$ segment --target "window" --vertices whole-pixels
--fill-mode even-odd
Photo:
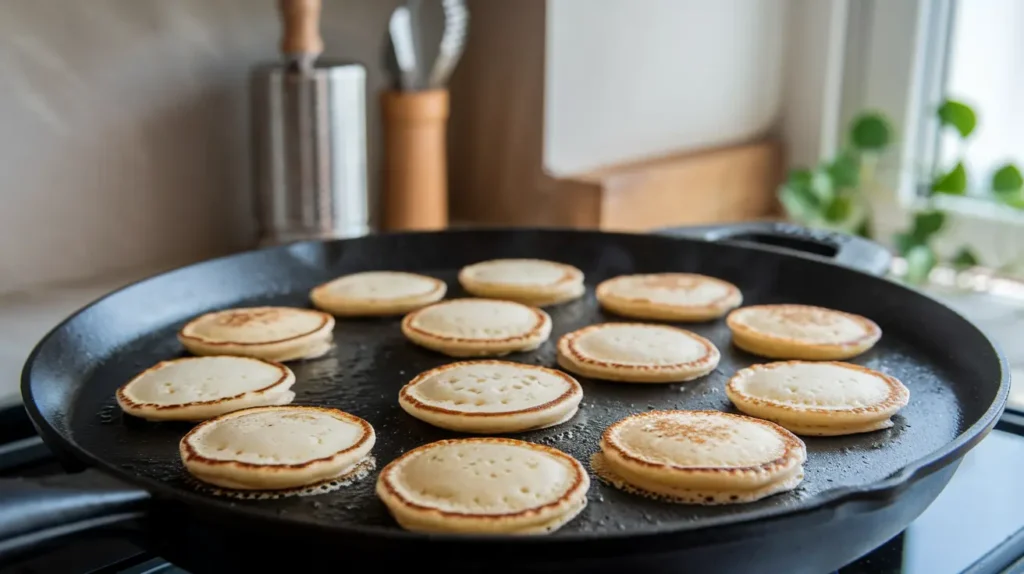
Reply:
[[[979,122],[967,145],[962,145],[958,137],[948,133],[939,140],[938,158],[942,165],[953,165],[962,158],[969,175],[969,194],[978,196],[988,185],[995,170],[1008,162],[1024,161],[1024,83],[1024,36],[1018,32],[1024,28],[1024,3],[1019,0],[957,0],[953,6],[949,41],[945,65],[945,90],[948,95],[971,105],[978,113]]]
[[[922,195],[927,195],[931,177],[963,161],[968,173],[968,192],[963,196],[936,196],[933,203],[950,216],[937,248],[951,255],[964,244],[980,255],[984,265],[1018,274],[1024,269],[1024,211],[990,200],[991,178],[996,169],[1011,160],[1024,170],[1024,96],[1024,35],[1017,32],[1024,27],[1024,3],[1019,0],[826,0],[843,8],[846,16],[845,37],[838,40],[843,52],[839,109],[832,132],[843,135],[845,126],[855,115],[866,110],[880,110],[893,122],[898,142],[872,201],[876,215],[876,236],[884,241],[906,228],[914,213],[923,208]],[[945,98],[964,101],[977,111],[977,126],[964,146],[951,128],[940,129],[935,111]]]

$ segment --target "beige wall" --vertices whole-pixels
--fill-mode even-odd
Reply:
[[[249,208],[247,74],[253,65],[275,58],[279,31],[274,0],[0,0],[0,293],[140,266],[178,264],[247,246],[252,232]],[[378,134],[376,95],[384,80],[381,68],[383,35],[394,0],[324,0],[322,31],[326,55],[358,59],[369,65],[370,183],[376,182]]]
[[[771,129],[781,113],[788,0],[549,0],[547,4],[544,167],[554,175],[565,176],[631,161],[751,141]]]
[[[174,265],[244,248],[251,240],[247,95],[246,76],[253,65],[275,58],[279,31],[274,0],[0,0],[0,293],[142,267]],[[546,143],[547,165],[554,173],[748,139],[771,127],[788,97],[783,78],[789,0],[729,0],[723,4],[693,0],[554,0],[550,5]],[[369,175],[372,189],[378,181],[380,135],[376,94],[385,81],[381,65],[387,18],[399,0],[324,0],[322,31],[328,56],[354,58],[369,64]]]

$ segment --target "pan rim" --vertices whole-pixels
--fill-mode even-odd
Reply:
[[[127,484],[148,492],[153,498],[178,500],[231,516],[289,525],[333,534],[397,541],[513,545],[530,547],[587,543],[597,540],[614,544],[628,542],[633,553],[642,550],[640,545],[671,541],[673,547],[680,548],[678,536],[695,533],[716,533],[782,519],[806,517],[859,502],[884,501],[900,492],[916,479],[925,477],[959,459],[982,440],[995,425],[1005,408],[1010,381],[1008,360],[998,345],[962,314],[931,295],[884,277],[872,275],[813,255],[806,256],[755,245],[718,244],[729,249],[770,253],[781,257],[798,259],[878,280],[946,309],[968,326],[989,346],[999,363],[1000,380],[995,399],[976,421],[944,446],[908,463],[886,478],[867,485],[834,487],[818,493],[797,508],[769,507],[745,514],[727,514],[688,524],[656,527],[639,531],[557,532],[547,536],[527,537],[475,534],[422,534],[394,527],[332,524],[296,517],[268,517],[232,503],[229,499],[220,500],[141,477],[110,464],[80,445],[67,433],[59,432],[39,409],[32,391],[32,368],[45,345],[73,320],[108,299],[144,283],[189,270],[242,256],[273,251],[289,251],[340,242],[380,237],[411,237],[427,235],[473,233],[561,234],[594,235],[608,237],[648,237],[672,242],[709,243],[696,238],[636,232],[610,232],[559,227],[461,227],[442,231],[391,232],[346,239],[301,241],[249,250],[208,259],[154,274],[129,283],[94,300],[71,314],[47,332],[35,345],[25,361],[21,376],[21,389],[25,410],[46,443],[56,442],[87,467],[95,468]]]

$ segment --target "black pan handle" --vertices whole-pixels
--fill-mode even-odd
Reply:
[[[119,524],[142,516],[150,496],[147,491],[127,484],[95,470],[90,469],[79,473],[35,478],[0,478],[0,564],[5,564],[45,544],[57,541],[66,536]]]
[[[665,228],[657,230],[658,233],[673,236],[690,237],[715,242],[725,242],[755,247],[761,249],[831,262],[876,276],[883,276],[888,272],[892,257],[888,249],[877,243],[860,237],[819,229],[813,229],[783,222],[744,222],[734,224]]]

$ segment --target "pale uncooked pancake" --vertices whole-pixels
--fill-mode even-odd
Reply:
[[[574,266],[556,262],[538,259],[494,259],[467,266],[459,272],[459,280],[464,289],[475,296],[516,301],[526,304],[541,306],[563,303],[578,298],[584,294],[584,273]]]
[[[178,340],[194,355],[225,355],[246,356],[275,361],[287,361],[322,356],[330,350],[333,344],[334,318],[329,314],[309,309],[286,307],[271,307],[267,306],[231,309],[204,314],[188,322],[178,333]]]
[[[411,312],[402,320],[402,332],[412,342],[427,348],[455,357],[501,356],[512,352],[535,350],[549,338],[552,324],[550,317],[542,310],[515,302],[489,299],[466,298],[443,301]]]
[[[860,366],[837,362],[820,362],[786,361],[753,366],[737,372],[726,386],[726,394],[739,410],[750,415],[773,421],[797,434],[815,436],[831,436],[873,431],[892,427],[891,416],[909,403],[909,390],[896,378]]]
[[[383,316],[403,314],[444,298],[447,287],[443,281],[435,278],[412,273],[388,271],[366,271],[343,276],[318,286],[310,292],[311,300],[316,307],[337,316]]]
[[[720,359],[720,352],[710,341],[692,332],[670,326],[635,323],[606,323],[585,327],[565,335],[558,341],[558,362],[560,366],[582,376],[621,382],[658,383],[689,381],[705,375],[716,369]]]
[[[381,472],[376,486],[377,494],[403,529],[425,532],[542,534],[556,530],[584,509],[590,482],[587,472],[580,463],[570,456],[553,448],[517,440],[497,438],[473,438],[438,441],[413,449],[390,463]]]
[[[583,394],[582,388],[576,380],[563,372],[538,366],[495,360],[482,360],[451,363],[422,373],[402,388],[399,394],[399,405],[410,415],[438,427],[461,432],[484,433],[518,432],[549,427],[567,421],[576,413]]]
[[[755,418],[712,411],[650,411],[625,418],[608,427],[601,439],[599,457],[595,457],[595,471],[614,485],[636,492],[676,502],[708,505],[751,502],[767,496],[795,488],[803,478],[803,464],[807,457],[804,443],[789,431],[773,423]]]
[[[642,319],[687,322],[706,321],[718,318],[741,304],[743,295],[736,286],[728,282],[704,275],[688,273],[658,273],[619,276],[600,283],[596,289],[596,297],[603,308],[621,316]]]
[[[876,323],[862,316],[814,306],[789,304],[748,306],[732,311],[727,318],[727,324],[732,332],[734,345],[746,351],[763,357],[781,359],[834,360],[848,359],[863,353],[872,347],[881,337],[881,330]]]
[[[184,436],[180,443],[180,455],[187,470],[200,481],[220,487],[239,490],[275,490],[302,487],[346,475],[370,454],[375,442],[374,430],[367,421],[336,409],[298,406],[262,407],[233,412],[201,423]]]
[[[154,421],[170,420],[199,421],[249,407],[289,404],[296,395],[290,390],[295,381],[294,374],[284,365],[246,357],[222,356],[192,357],[160,362],[135,377],[116,391],[117,403],[127,414]]]

